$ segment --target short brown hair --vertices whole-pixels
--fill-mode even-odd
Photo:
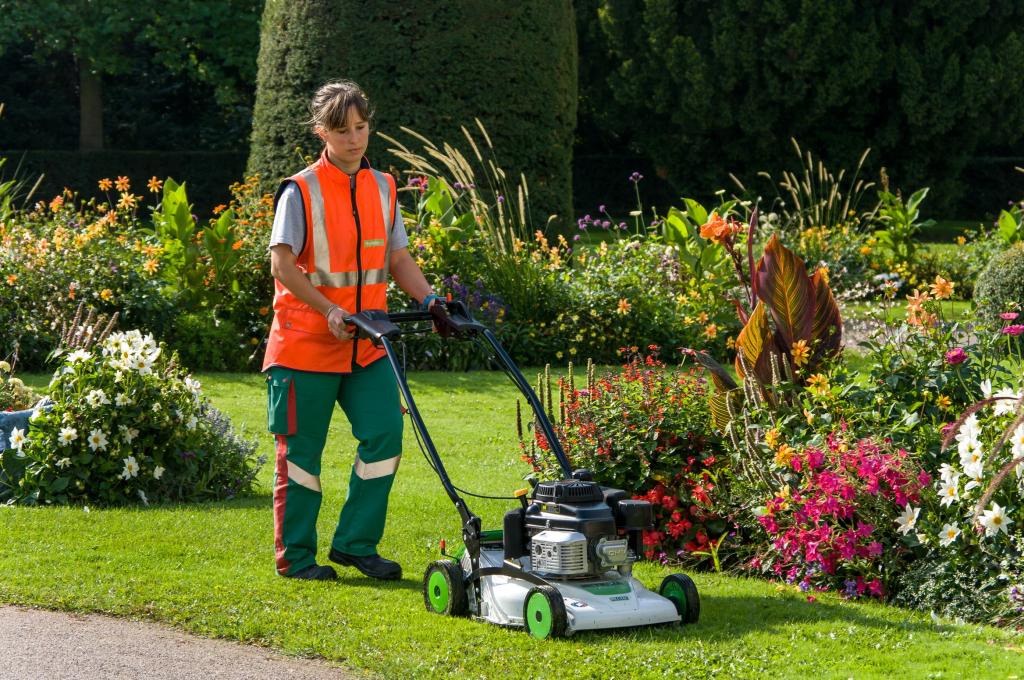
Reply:
[[[363,90],[355,82],[348,80],[339,80],[323,84],[314,94],[310,107],[311,118],[307,121],[312,128],[321,127],[327,130],[337,130],[343,127],[350,107],[354,106],[362,118],[368,122],[372,121],[373,111]]]

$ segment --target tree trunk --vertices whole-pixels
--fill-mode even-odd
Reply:
[[[79,61],[80,109],[80,138],[79,149],[83,151],[92,150],[99,150],[103,148],[103,116],[102,83],[101,76],[97,73],[92,72],[87,61],[83,59]]]

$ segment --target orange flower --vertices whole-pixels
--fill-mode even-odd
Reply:
[[[75,299],[77,284],[72,282],[69,287],[69,291],[68,295],[69,299],[73,300]]]
[[[220,205],[215,206],[212,211],[214,215],[218,215],[225,210],[226,210],[227,206],[223,204],[218,204]]]
[[[927,292],[922,293],[917,289],[915,289],[912,295],[905,296],[908,301],[908,310],[911,311],[919,312],[923,310],[923,304],[931,300],[931,298]]]
[[[714,324],[710,324],[705,327],[704,332],[705,337],[710,340],[715,338],[718,333],[718,326]]]
[[[63,196],[57,196],[50,202],[49,207],[52,212],[56,213],[63,206],[64,202]]]
[[[119,192],[127,192],[130,188],[130,182],[128,177],[124,176],[118,176],[118,177],[114,184],[116,188]]]
[[[819,373],[809,377],[807,383],[807,388],[814,393],[820,395],[826,394],[830,389],[828,378],[824,375]]]
[[[18,276],[14,274],[9,274],[6,279],[7,283],[12,286],[17,282]]]
[[[265,316],[270,313],[268,312],[270,311],[268,307],[264,306],[265,307],[261,307],[258,311],[261,316]]]
[[[158,261],[154,258],[150,258],[144,263],[143,268],[146,272],[152,274],[156,272],[159,266]]]
[[[949,410],[952,405],[952,401],[950,397],[946,395],[940,395],[937,399],[937,405],[943,410]]]
[[[791,353],[794,364],[798,367],[802,366],[808,362],[810,351],[806,341],[802,339],[794,343],[791,348]]]
[[[796,452],[795,450],[787,444],[782,444],[776,452],[774,460],[779,467],[787,467],[792,460]]]
[[[765,434],[765,442],[769,448],[774,450],[779,443],[780,434],[778,430],[774,428],[768,430]]]
[[[712,241],[719,244],[723,244],[737,229],[733,220],[727,221],[718,215],[717,212],[712,212],[707,222],[701,226],[700,233],[701,237]]]
[[[135,208],[137,204],[137,197],[130,193],[122,193],[117,205],[117,207],[122,210],[127,210]]]
[[[112,181],[108,178],[104,178],[98,181],[98,186],[101,191],[109,191],[113,185]]]
[[[148,180],[147,186],[150,192],[155,193],[159,193],[164,183],[155,176],[153,176]]]
[[[625,315],[630,311],[631,305],[627,299],[623,298],[618,301],[617,313],[621,315]]]
[[[232,244],[232,249],[235,250],[239,250],[244,244],[244,240],[238,240]]]
[[[937,275],[934,281],[930,286],[931,291],[935,298],[939,300],[947,299],[951,297],[955,284],[945,279],[941,276]]]

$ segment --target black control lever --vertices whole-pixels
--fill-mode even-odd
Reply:
[[[390,340],[395,341],[402,335],[401,331],[391,320],[387,312],[383,310],[365,310],[345,318],[344,322],[355,326],[360,339],[370,339],[373,344],[378,347],[382,346],[381,338],[386,337]]]

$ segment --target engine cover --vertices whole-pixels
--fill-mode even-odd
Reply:
[[[551,530],[540,532],[531,539],[531,564],[533,571],[560,576],[581,576],[589,574],[588,557],[588,542],[585,536],[577,532]]]

